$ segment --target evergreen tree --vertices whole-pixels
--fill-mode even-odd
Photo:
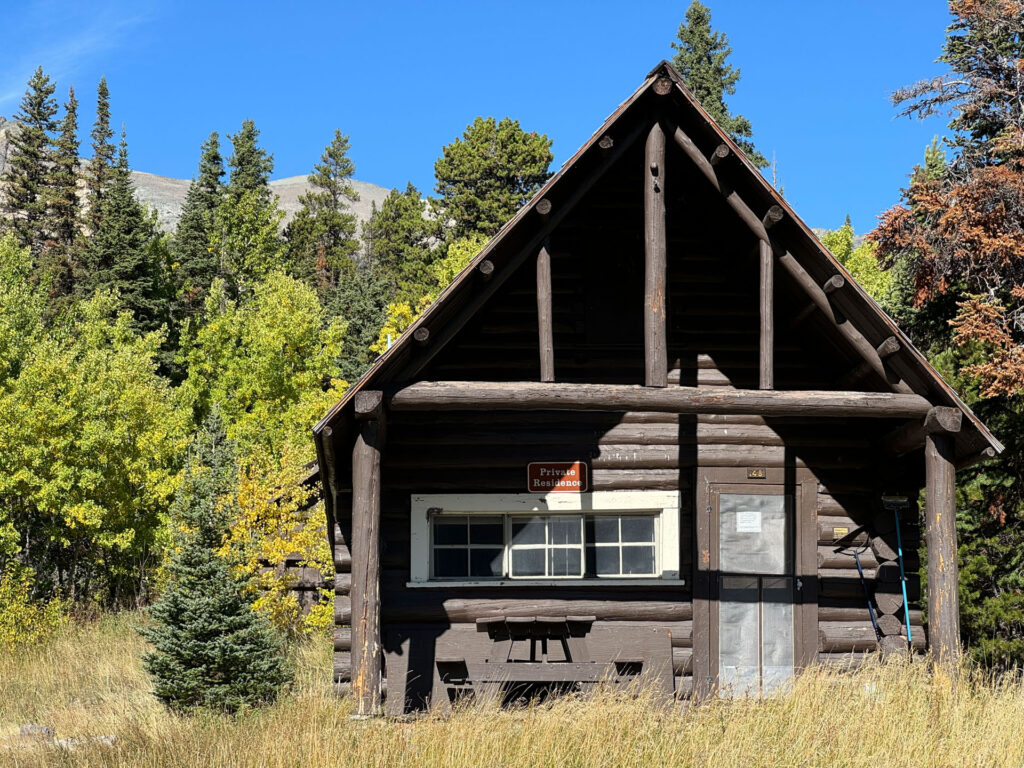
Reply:
[[[101,77],[97,90],[97,101],[96,118],[91,134],[92,157],[87,165],[85,177],[86,181],[88,209],[87,221],[90,231],[96,232],[99,228],[102,217],[102,203],[112,176],[115,157],[115,147],[112,140],[114,133],[110,126],[109,91],[105,77]]]
[[[257,145],[259,133],[252,120],[245,120],[237,134],[230,137],[234,149],[229,159],[229,180],[222,200],[215,213],[210,246],[218,259],[219,271],[228,282],[230,293],[235,296],[242,294],[271,271],[284,267],[285,243],[279,230],[285,214],[279,210],[277,196],[271,193],[268,184],[273,165],[272,156]]]
[[[343,276],[354,271],[353,257],[358,247],[355,216],[348,211],[348,203],[358,200],[358,195],[351,183],[355,168],[349,156],[349,138],[336,129],[333,138],[308,178],[311,189],[298,198],[302,206],[286,230],[289,247],[289,259],[293,269],[300,278],[311,281],[323,298],[336,287]]]
[[[158,327],[165,318],[165,307],[162,302],[159,271],[151,250],[156,235],[154,223],[140,203],[136,200],[128,162],[126,138],[123,129],[117,159],[101,205],[99,229],[90,237],[88,247],[83,257],[79,280],[80,292],[90,295],[98,290],[113,290],[118,292],[126,309],[130,309],[140,329],[149,330]]]
[[[230,172],[227,194],[236,203],[246,191],[259,191],[269,197],[268,183],[270,175],[273,171],[273,156],[258,146],[259,132],[253,120],[244,120],[238,134],[228,136],[233,146],[233,152],[228,161]]]
[[[374,204],[369,220],[363,225],[367,261],[379,278],[387,283],[389,294],[397,300],[415,305],[434,288],[431,266],[442,251],[433,244],[439,233],[436,219],[427,216],[426,203],[415,186],[409,183],[405,191],[392,190],[378,209]]]
[[[751,121],[741,115],[731,115],[725,101],[726,95],[734,95],[741,71],[726,63],[732,51],[726,34],[712,30],[710,9],[697,0],[692,1],[678,30],[678,41],[671,44],[677,52],[672,60],[689,90],[711,116],[737,143],[757,168],[768,167],[768,160],[753,146]]]
[[[52,168],[50,173],[49,206],[52,223],[50,228],[52,239],[44,255],[42,269],[47,274],[52,303],[62,304],[64,299],[73,293],[73,276],[80,240],[81,212],[77,190],[79,154],[79,143],[77,135],[77,116],[78,104],[73,87],[71,86],[53,153]]]
[[[175,264],[176,321],[183,321],[193,316],[202,309],[204,297],[219,268],[219,257],[210,247],[210,242],[214,215],[223,198],[222,178],[225,174],[223,158],[220,153],[218,133],[213,132],[201,148],[198,176],[190,184],[183,206],[172,247],[172,253]]]
[[[52,153],[52,135],[56,127],[54,118],[57,112],[57,104],[53,97],[55,86],[39,66],[30,79],[15,119],[20,126],[10,136],[10,154],[3,172],[4,211],[12,217],[11,224],[20,244],[31,248],[33,255],[38,255],[51,235],[48,229],[49,169]]]
[[[278,640],[265,620],[253,611],[225,560],[217,555],[227,533],[232,514],[238,512],[234,494],[236,471],[232,445],[226,439],[224,426],[215,408],[194,441],[184,480],[171,511],[177,543],[168,568],[170,582],[150,611],[155,625],[142,633],[155,647],[144,658],[144,666],[154,680],[154,694],[172,710],[181,711],[203,708],[232,712],[274,700],[289,677]]]
[[[386,275],[375,269],[372,264],[365,263],[358,266],[347,280],[342,281],[325,306],[329,317],[343,318],[347,324],[346,338],[338,359],[340,377],[347,381],[356,381],[369,367],[377,356],[370,348],[377,339],[387,317],[387,310],[393,295]]]
[[[439,195],[440,217],[452,223],[447,234],[451,240],[463,239],[476,231],[490,237],[516,213],[551,175],[548,169],[552,160],[551,141],[547,136],[524,131],[518,122],[506,117],[499,122],[493,118],[478,117],[465,131],[462,137],[443,148],[442,155],[435,163],[436,191]]]

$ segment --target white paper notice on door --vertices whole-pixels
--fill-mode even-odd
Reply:
[[[761,533],[762,529],[761,514],[761,510],[737,510],[736,515],[736,533]]]

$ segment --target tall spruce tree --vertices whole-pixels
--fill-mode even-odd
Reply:
[[[370,218],[363,227],[367,265],[387,284],[389,292],[397,301],[406,302],[414,306],[435,287],[431,266],[444,252],[434,244],[439,233],[437,219],[427,216],[427,204],[416,187],[409,182],[404,193],[394,188],[379,206],[373,205]]]
[[[336,288],[340,280],[354,271],[355,265],[353,258],[358,249],[356,234],[356,217],[347,209],[350,203],[359,200],[351,181],[356,167],[348,156],[349,138],[336,129],[332,140],[326,148],[308,178],[311,189],[299,197],[302,207],[287,228],[285,233],[289,246],[289,260],[296,275],[314,285],[323,300]]]
[[[59,107],[53,97],[55,86],[39,66],[30,78],[18,112],[14,116],[19,128],[11,134],[9,155],[3,175],[4,212],[11,217],[11,226],[22,246],[31,248],[33,255],[38,255],[51,235],[49,228],[48,204],[49,166],[52,160],[52,135],[56,129],[55,118]]]
[[[140,329],[153,330],[163,322],[166,308],[162,299],[159,269],[154,262],[150,246],[156,235],[154,223],[135,196],[128,160],[126,136],[123,128],[116,163],[102,201],[98,229],[89,239],[89,245],[83,256],[79,280],[80,292],[89,295],[98,290],[114,290],[118,292],[125,307],[131,311]]]
[[[176,321],[182,322],[201,311],[206,293],[219,268],[219,257],[209,246],[215,212],[223,199],[224,160],[220,152],[219,134],[214,131],[202,145],[197,177],[191,182],[185,199],[171,250],[175,265]]]
[[[73,87],[69,87],[68,101],[64,104],[64,116],[60,123],[58,137],[55,143],[50,174],[49,203],[51,240],[43,255],[42,270],[47,273],[51,299],[51,307],[60,306],[74,291],[74,272],[80,244],[81,214],[78,192],[79,141],[77,136],[78,116],[78,104]]]
[[[85,175],[88,207],[87,221],[90,231],[96,232],[99,228],[102,217],[102,203],[113,174],[113,168],[115,157],[115,146],[112,142],[114,133],[110,126],[110,114],[109,91],[105,77],[101,77],[97,90],[96,119],[90,135],[91,139],[92,156],[87,166]]]
[[[229,178],[223,199],[216,211],[211,239],[211,247],[218,257],[220,274],[224,276],[233,295],[241,295],[271,271],[285,267],[285,243],[279,232],[284,213],[279,210],[277,197],[269,189],[269,177],[273,170],[273,157],[257,144],[259,133],[252,120],[245,120],[237,134],[230,136],[234,150],[228,160]]]
[[[704,108],[743,150],[754,165],[762,169],[769,165],[768,161],[755,147],[752,141],[752,127],[750,121],[742,115],[731,115],[725,100],[726,95],[734,95],[741,72],[726,62],[732,52],[727,35],[711,28],[711,10],[697,0],[692,0],[678,31],[678,41],[671,44],[677,52],[672,61],[683,78],[687,87]]]
[[[154,694],[172,710],[185,711],[201,708],[232,712],[274,700],[289,677],[279,641],[264,618],[254,612],[228,565],[218,554],[233,516],[238,514],[234,493],[237,475],[232,444],[227,441],[224,424],[215,408],[193,442],[183,484],[170,511],[177,541],[168,567],[169,583],[151,610],[154,626],[142,632],[155,648],[144,657],[144,666],[154,680]]]
[[[228,196],[236,203],[246,191],[259,191],[269,196],[268,184],[270,175],[273,171],[273,157],[258,145],[259,131],[252,120],[244,120],[238,133],[229,136],[234,151],[228,161],[230,169],[229,182],[226,189]]]

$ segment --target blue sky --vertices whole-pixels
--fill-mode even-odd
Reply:
[[[511,116],[554,139],[555,168],[577,148],[659,60],[671,56],[670,44],[689,2],[576,2],[457,2],[450,0],[410,2],[153,2],[149,0],[46,0],[6,4],[0,66],[0,114],[11,116],[34,68],[40,64],[57,82],[61,100],[72,83],[84,107],[80,119],[84,138],[94,117],[95,85],[102,74],[109,80],[114,122],[126,123],[133,168],[163,175],[189,178],[195,171],[199,146],[212,129],[232,134],[244,118],[256,120],[263,145],[275,155],[275,178],[307,173],[336,128],[350,135],[358,179],[390,187],[412,183],[431,192],[435,157],[478,115]],[[940,0],[777,2],[708,0],[715,27],[728,33],[742,77],[730,107],[752,120],[757,147],[776,160],[787,198],[811,226],[838,226],[848,212],[858,232],[870,231],[881,211],[898,201],[899,191],[932,136],[944,132],[946,120],[898,120],[887,96],[894,88],[942,71],[936,62],[949,16]]]

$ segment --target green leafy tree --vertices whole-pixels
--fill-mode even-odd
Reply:
[[[436,218],[428,216],[427,204],[416,187],[409,182],[404,193],[394,188],[378,207],[374,203],[369,220],[365,223],[363,232],[367,261],[379,278],[387,284],[390,295],[398,301],[415,303],[433,289],[432,265],[443,252],[435,243],[440,233]]]
[[[197,178],[190,183],[172,245],[177,306],[175,317],[178,322],[184,322],[202,309],[204,297],[213,279],[218,275],[220,266],[218,254],[211,246],[214,219],[223,199],[224,162],[220,152],[218,133],[214,131],[202,145]]]
[[[290,676],[283,655],[280,641],[263,618],[255,613],[226,561],[218,553],[237,508],[234,498],[237,475],[232,446],[228,441],[217,410],[212,411],[192,445],[184,480],[170,513],[175,532],[175,546],[168,568],[169,582],[150,612],[155,624],[142,632],[155,648],[144,657],[144,666],[154,680],[154,694],[172,710],[185,711],[201,708],[231,712],[273,701]]]
[[[91,236],[82,260],[81,276],[77,282],[83,295],[90,295],[97,291],[117,291],[126,309],[131,312],[140,328],[151,331],[164,322],[167,308],[161,268],[153,249],[157,236],[154,220],[137,200],[129,167],[125,134],[123,129],[117,162],[101,205],[99,228]]]
[[[73,86],[69,92],[53,153],[48,196],[51,220],[51,241],[47,244],[41,269],[46,277],[53,303],[60,306],[74,293],[74,272],[80,246],[81,214],[78,190],[79,143],[77,133],[78,104]]]
[[[478,117],[467,128],[461,138],[444,147],[434,166],[440,216],[448,225],[448,238],[456,240],[477,232],[491,237],[528,201],[550,176],[549,167],[552,160],[551,141],[546,135],[523,131],[518,121],[506,117],[499,122],[492,117]]]
[[[189,376],[183,385],[199,419],[218,406],[226,423],[229,437],[236,442],[242,457],[257,453],[276,454],[286,442],[300,442],[309,449],[308,430],[338,396],[345,383],[338,381],[337,360],[345,338],[345,323],[338,319],[329,322],[314,291],[301,282],[280,272],[273,272],[254,286],[251,296],[238,303],[230,298],[224,280],[215,280],[208,297],[202,323],[193,339],[188,340],[184,353]]]
[[[164,551],[164,519],[176,485],[187,420],[183,410],[176,407],[169,383],[156,373],[156,356],[163,339],[159,332],[138,336],[131,317],[110,294],[100,294],[76,305],[65,321],[36,334],[0,392],[0,528],[17,531],[21,561],[35,570],[38,594],[64,593],[71,599],[114,607],[138,605],[148,597],[149,581]],[[13,302],[27,316],[32,299],[23,296]]]
[[[347,209],[350,203],[358,200],[358,195],[351,183],[355,168],[348,154],[350,147],[348,137],[335,130],[334,136],[308,178],[311,189],[298,198],[302,206],[286,230],[289,249],[289,260],[295,273],[315,285],[321,296],[325,297],[336,288],[340,280],[350,278],[355,268],[353,259],[358,249],[356,234],[356,217]]]
[[[11,134],[9,153],[3,176],[4,210],[11,218],[11,226],[21,244],[30,247],[34,255],[40,253],[50,236],[48,208],[49,166],[52,160],[52,135],[56,129],[55,117],[58,111],[57,104],[53,97],[55,86],[39,66],[30,79],[18,111],[14,116],[19,128]]]
[[[112,141],[114,134],[110,124],[110,112],[109,91],[105,77],[101,77],[97,90],[96,120],[90,134],[91,140],[92,156],[86,168],[85,178],[87,193],[88,210],[87,221],[90,231],[94,232],[98,231],[102,218],[103,202],[112,177],[116,153],[116,148]]]
[[[711,10],[697,0],[693,0],[686,12],[685,19],[678,29],[678,42],[671,43],[676,52],[673,62],[689,90],[711,116],[737,143],[756,167],[764,168],[769,165],[768,161],[755,147],[752,141],[752,124],[743,115],[732,115],[726,103],[726,95],[735,95],[736,85],[740,78],[740,71],[726,62],[732,51],[727,35],[711,28]]]
[[[252,290],[253,286],[272,272],[284,268],[286,263],[286,244],[279,231],[285,214],[277,207],[277,198],[268,199],[260,189],[246,191],[239,198],[227,197],[214,213],[209,249],[217,256],[219,274],[224,275],[231,295],[240,296]]]
[[[0,392],[8,381],[16,379],[23,363],[43,326],[44,296],[36,281],[32,279],[33,271],[33,261],[29,249],[20,246],[13,232],[0,236]]]

